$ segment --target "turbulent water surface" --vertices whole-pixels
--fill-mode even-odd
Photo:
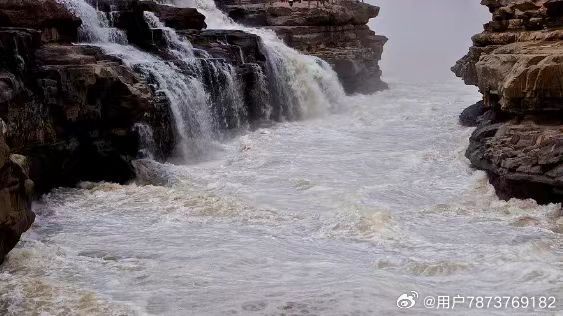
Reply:
[[[553,231],[553,218],[559,206],[538,206],[532,201],[498,201],[482,173],[471,169],[462,154],[471,130],[458,126],[456,116],[462,108],[480,97],[475,90],[460,83],[433,85],[393,84],[391,90],[371,96],[350,98],[342,112],[310,120],[280,124],[250,132],[221,145],[221,154],[214,160],[181,166],[142,161],[138,163],[141,176],[137,184],[124,185],[83,183],[80,189],[57,189],[34,206],[39,218],[0,270],[0,313],[19,315],[28,313],[69,314],[264,315],[366,315],[397,312],[396,299],[403,292],[415,290],[424,295],[561,295],[561,237]]]

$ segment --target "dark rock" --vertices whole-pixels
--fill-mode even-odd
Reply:
[[[479,117],[485,113],[485,110],[483,102],[484,101],[480,101],[475,104],[470,106],[462,111],[462,112],[459,117],[459,121],[461,125],[469,127],[474,127],[478,125],[478,121]]]
[[[151,11],[168,27],[180,30],[185,30],[190,29],[199,30],[206,29],[205,16],[197,11],[195,8],[181,8],[158,4],[152,1],[139,1],[135,7],[134,5],[134,10]]]
[[[17,155],[10,155],[10,150],[4,140],[3,132],[0,132],[0,265],[3,261],[5,256],[10,250],[14,248],[23,233],[28,230],[34,221],[35,215],[31,210],[31,202],[33,191],[33,183],[28,176],[28,164],[25,157]],[[0,125],[4,125],[0,119]]]
[[[498,190],[500,198],[533,198],[542,203],[563,201],[562,191],[563,185],[563,127],[559,124],[554,125],[542,123],[542,125],[527,119],[522,121],[512,121],[490,125],[485,124],[477,128],[471,137],[469,146],[466,155],[477,168],[488,171],[493,183]]]
[[[261,49],[261,41],[259,36],[241,31],[235,30],[205,30],[200,32],[178,32],[183,35],[191,42],[194,47],[203,51],[215,58],[220,58],[226,60],[235,65],[241,65],[247,63],[264,63],[266,58]]]
[[[78,28],[81,24],[80,19],[66,10],[62,5],[52,0],[2,0],[0,3],[0,27],[10,27],[35,29],[41,32],[41,39],[46,42],[59,41],[72,41],[77,38]]]
[[[178,8],[160,4],[153,1],[129,1],[126,6],[123,3],[119,6],[121,10],[116,12],[114,6],[107,6],[108,11],[112,12],[113,19],[116,27],[126,30],[129,41],[138,45],[144,48],[150,48],[151,45],[163,45],[162,30],[153,30],[147,23],[145,19],[144,12],[151,12],[168,27],[180,30],[203,30],[206,26],[205,21],[205,17],[195,9],[191,8]]]
[[[12,105],[8,114],[9,121],[19,133],[10,135],[9,140],[17,151],[26,153],[32,161],[32,178],[36,180],[38,187],[42,193],[54,186],[73,186],[80,180],[97,181],[105,180],[123,183],[135,176],[129,162],[135,157],[138,150],[138,139],[133,128],[136,123],[143,121],[154,111],[152,90],[128,68],[110,59],[105,59],[101,51],[91,47],[48,45],[36,51],[36,61],[40,64],[34,74],[40,94],[43,98],[44,115],[40,117],[33,113],[33,108]],[[30,118],[38,122],[31,126]]]
[[[130,162],[138,153],[138,136],[134,129],[135,123],[146,122],[158,126],[159,150],[164,154],[170,151],[172,140],[168,108],[157,107],[155,94],[150,85],[113,57],[106,56],[100,48],[67,44],[47,44],[41,41],[41,29],[30,29],[0,28],[0,84],[0,116],[8,126],[6,141],[14,152],[27,155],[30,165],[29,175],[35,182],[39,193],[45,192],[55,186],[71,186],[82,180],[126,182],[134,176]]]

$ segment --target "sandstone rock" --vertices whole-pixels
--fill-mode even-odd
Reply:
[[[71,41],[77,37],[77,30],[81,23],[80,19],[66,10],[62,5],[52,0],[2,0],[0,3],[0,27],[11,27],[35,29],[41,31],[42,36],[42,40],[49,42],[52,41]]]
[[[474,166],[487,171],[500,197],[534,198],[542,203],[563,201],[563,95],[563,34],[560,28],[563,21],[562,1],[536,0],[483,0],[483,4],[489,7],[493,15],[493,21],[485,25],[485,31],[473,37],[474,44],[469,53],[451,69],[467,83],[478,86],[483,96],[483,104],[487,113],[479,119],[480,125],[473,134],[466,154]]]
[[[345,2],[347,3],[325,6],[297,4],[291,7],[275,1],[265,6],[263,2],[253,3],[250,1],[241,1],[217,0],[216,3],[227,12],[230,17],[236,20],[244,21],[246,24],[254,26],[333,26],[356,25],[366,25],[370,19],[378,16],[379,12],[379,7],[374,6],[354,1]]]

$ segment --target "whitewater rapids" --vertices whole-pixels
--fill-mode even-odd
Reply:
[[[471,129],[457,126],[457,113],[480,97],[476,90],[457,82],[437,85],[392,84],[390,90],[376,95],[350,98],[348,110],[312,120],[280,124],[250,132],[222,144],[222,154],[213,160],[185,166],[138,162],[141,178],[137,184],[83,183],[79,189],[57,189],[34,206],[39,218],[0,270],[0,314],[177,315],[370,315],[399,313],[395,303],[400,294],[413,290],[425,295],[463,295],[562,296],[561,238],[554,219],[560,205],[538,206],[534,201],[498,201],[482,172],[471,169],[463,155]],[[481,315],[483,311],[462,309],[457,313]],[[508,313],[512,310],[488,310],[489,314]]]

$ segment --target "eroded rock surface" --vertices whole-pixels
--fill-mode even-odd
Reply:
[[[378,16],[380,8],[365,3],[354,1],[342,1],[325,5],[318,5],[314,2],[295,3],[291,8],[286,2],[272,1],[266,6],[263,1],[246,0],[242,1],[226,0],[215,0],[219,7],[237,22],[250,26],[267,27],[274,30],[288,45],[302,52],[319,57],[330,63],[338,74],[343,85],[348,93],[371,93],[388,87],[381,79],[381,71],[379,63],[387,37],[376,35],[367,25],[369,20]]]
[[[563,202],[563,30],[563,0],[482,0],[483,4],[489,7],[493,17],[492,21],[486,24],[484,32],[473,36],[473,45],[468,54],[451,69],[468,84],[478,86],[483,96],[483,107],[486,112],[478,119],[479,125],[473,135],[466,155],[476,167],[487,171],[500,197],[534,198],[541,202]]]

